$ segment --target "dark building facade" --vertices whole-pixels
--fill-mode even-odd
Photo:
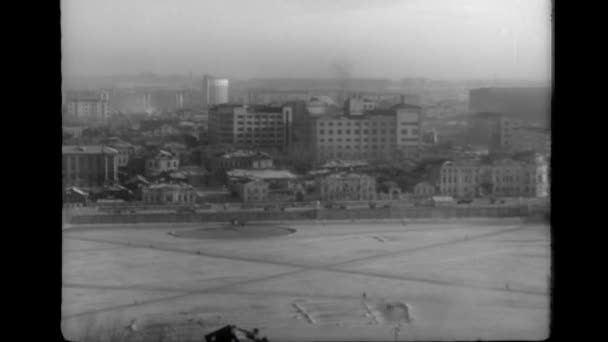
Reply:
[[[63,183],[65,187],[71,186],[84,187],[97,187],[118,182],[118,151],[112,148],[101,145],[88,146],[62,146],[62,173]]]
[[[469,90],[469,111],[472,113],[489,112],[500,113],[508,117],[542,125],[548,127],[550,124],[550,118],[551,90],[548,88],[536,87],[522,87],[518,88],[482,88]]]

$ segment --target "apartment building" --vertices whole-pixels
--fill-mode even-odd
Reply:
[[[212,143],[230,144],[240,148],[253,148],[268,151],[285,151],[290,145],[292,138],[292,106],[277,106],[265,105],[247,106],[230,104],[212,107],[209,112],[209,138]]]
[[[526,126],[520,128],[514,132],[513,131],[512,140],[510,146],[510,150],[514,152],[525,151],[533,151],[541,153],[550,154],[551,150],[551,136],[550,131],[544,128]]]
[[[313,123],[313,142],[316,163],[321,163],[335,159],[344,159],[374,161],[396,159],[394,158],[416,159],[420,158],[421,138],[421,108],[413,105],[401,104],[386,110],[375,109],[358,115],[324,116],[316,118]]]
[[[485,112],[475,114],[471,117],[467,134],[468,143],[477,146],[483,146],[494,152],[505,151],[511,150],[513,145],[516,144],[517,132],[525,125],[525,121],[518,119],[506,116],[500,113]]]
[[[103,123],[107,122],[110,116],[110,107],[108,101],[104,99],[90,97],[92,98],[77,98],[72,100],[67,103],[67,112],[69,116],[84,119],[93,122]]]

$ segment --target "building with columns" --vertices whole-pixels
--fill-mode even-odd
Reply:
[[[507,158],[487,163],[481,163],[475,160],[450,161],[441,165],[439,180],[440,195],[448,195],[458,198],[469,198],[485,196],[514,197],[547,197],[549,193],[549,167],[545,158],[540,154],[526,160],[516,160]]]
[[[119,152],[115,149],[107,146],[99,145],[80,146],[70,145],[66,145],[62,147],[62,177],[64,186],[91,187],[98,187],[118,182],[118,176]]]

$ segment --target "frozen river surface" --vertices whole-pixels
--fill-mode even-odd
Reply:
[[[122,329],[135,319],[140,336],[160,331],[179,340],[201,340],[203,335],[226,324],[235,324],[244,328],[257,328],[272,341],[333,340],[394,340],[397,326],[399,340],[539,340],[548,337],[551,268],[550,231],[548,225],[528,223],[515,219],[498,220],[450,220],[430,222],[388,223],[327,223],[319,222],[287,224],[295,233],[259,238],[226,239],[185,238],[178,233],[201,229],[218,229],[220,225],[136,225],[64,230],[62,330],[66,338],[74,340],[99,329]]]

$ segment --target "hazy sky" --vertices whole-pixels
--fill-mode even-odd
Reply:
[[[372,77],[383,78],[422,77],[448,79],[498,78],[509,79],[544,80],[551,76],[551,2],[547,0],[214,0],[62,0],[63,67],[66,75],[92,75],[146,72],[186,74],[192,71],[196,76],[205,73],[238,78],[261,77],[336,77],[335,63],[350,71],[352,77]]]

